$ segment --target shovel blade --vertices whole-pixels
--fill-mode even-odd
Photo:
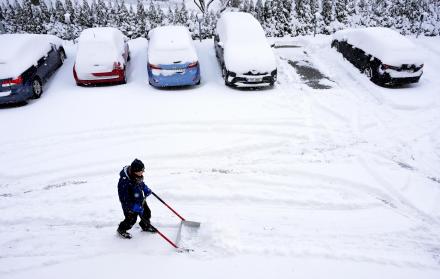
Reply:
[[[199,222],[183,220],[184,221],[181,221],[177,235],[176,240],[177,245],[180,245],[180,243],[182,236],[182,228],[184,227],[189,228],[192,230],[198,229],[200,227],[201,223]]]
[[[200,222],[190,221],[184,220],[186,221],[181,221],[183,226],[192,227],[192,228],[196,228],[200,227],[201,223]]]

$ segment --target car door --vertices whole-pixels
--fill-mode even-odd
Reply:
[[[52,74],[60,65],[60,54],[56,45],[52,44],[51,45],[51,49],[48,54],[48,56],[46,61],[48,68],[48,75]]]
[[[224,43],[220,41],[220,36],[217,34],[215,34],[214,39],[216,55],[221,65],[225,64],[224,63]]]
[[[48,57],[49,59],[49,53],[46,54],[46,55],[42,57],[38,60],[36,73],[38,77],[40,77],[41,80],[44,81],[46,80],[50,71],[50,67],[48,63],[49,62]]]

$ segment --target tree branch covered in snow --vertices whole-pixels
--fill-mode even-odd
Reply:
[[[393,28],[403,34],[416,34],[420,33],[429,36],[435,36],[440,34],[440,2],[436,0],[361,0],[354,1],[342,0],[219,0],[222,9],[226,6],[235,7],[242,11],[251,13],[260,21],[267,35],[277,37],[303,35],[317,33],[330,34],[338,30],[349,27],[374,26],[381,26]],[[199,36],[197,19],[196,15],[198,11],[189,9],[184,4],[168,3],[163,1],[159,3],[152,1],[146,2],[139,0],[136,5],[127,4],[122,0],[113,1],[97,0],[90,1],[86,0],[58,0],[46,1],[40,0],[40,6],[32,5],[31,0],[16,1],[12,2],[3,2],[0,6],[0,19],[7,33],[45,33],[57,35],[65,39],[75,39],[83,29],[98,26],[110,26],[117,27],[130,38],[145,36],[149,30],[159,25],[172,24],[178,24],[187,26],[195,37]],[[212,9],[208,10],[214,0],[192,0],[205,15],[202,24],[202,38],[208,38],[213,35],[219,12]]]

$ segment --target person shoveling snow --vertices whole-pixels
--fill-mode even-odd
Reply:
[[[131,239],[131,234],[126,231],[130,230],[136,222],[139,215],[140,219],[139,225],[143,231],[155,233],[156,231],[154,227],[150,223],[151,211],[147,204],[145,199],[153,192],[143,181],[143,175],[145,168],[141,160],[135,159],[130,166],[126,166],[121,170],[118,185],[118,193],[125,219],[119,224],[117,231],[122,238]]]

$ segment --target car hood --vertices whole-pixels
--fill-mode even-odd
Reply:
[[[231,44],[225,45],[224,52],[224,59],[226,68],[230,71],[237,73],[237,74],[244,73],[251,71],[258,73],[262,73],[265,72],[269,73],[276,69],[276,61],[275,56],[272,50],[268,44],[260,44],[256,45],[248,44]]]

